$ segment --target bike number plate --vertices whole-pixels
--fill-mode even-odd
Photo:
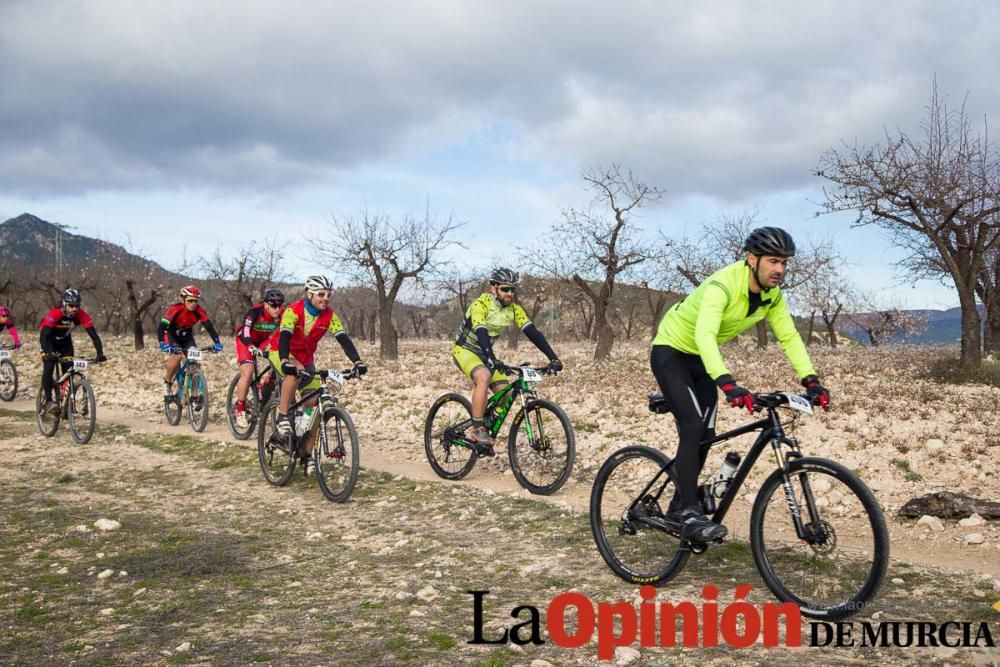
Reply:
[[[198,349],[194,348],[187,349],[187,359],[191,361],[200,361],[202,358],[202,351]]]
[[[812,406],[810,402],[801,396],[787,391],[785,394],[788,400],[788,404],[791,409],[797,410],[807,414],[812,414],[813,412]]]
[[[5,360],[10,358],[11,354],[9,350],[0,350],[0,360]]]
[[[542,380],[542,375],[533,369],[526,367],[522,367],[522,376],[525,381],[531,383],[540,383]]]
[[[86,369],[88,365],[88,361],[81,359],[73,359],[73,369],[77,371],[81,371]]]
[[[327,380],[334,382],[339,385],[341,385],[344,383],[344,379],[343,374],[338,371],[332,369],[327,371]]]

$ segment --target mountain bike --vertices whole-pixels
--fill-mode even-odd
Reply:
[[[847,467],[828,459],[802,456],[797,439],[786,434],[779,408],[792,409],[790,425],[802,414],[813,414],[809,399],[793,393],[777,392],[754,395],[758,411],[766,411],[766,417],[701,442],[702,454],[718,444],[757,430],[761,432],[730,480],[698,487],[705,514],[721,524],[760,454],[770,445],[776,468],[761,484],[749,516],[750,543],[754,562],[766,585],[778,599],[796,604],[807,617],[839,619],[860,611],[873,600],[883,582],[889,557],[888,535],[883,511],[867,486]],[[680,539],[680,527],[665,511],[678,485],[674,460],[648,446],[636,445],[615,451],[597,472],[590,499],[590,523],[599,552],[616,575],[631,583],[662,585],[680,572],[691,555],[704,553],[709,545]],[[651,395],[650,410],[663,413],[669,409],[661,395]]]
[[[276,374],[273,366],[266,357],[253,357],[253,372],[245,402],[245,414],[249,425],[244,429],[240,429],[237,424],[235,411],[237,386],[240,379],[240,372],[236,373],[229,384],[227,394],[226,407],[227,421],[232,435],[239,440],[246,440],[253,434],[262,406],[267,404],[275,388],[275,378]]]
[[[293,434],[287,437],[280,434],[275,427],[280,396],[273,396],[263,408],[258,436],[258,459],[265,478],[273,486],[284,486],[290,481],[297,462],[301,462],[304,473],[308,474],[307,462],[311,459],[315,469],[314,475],[324,496],[330,501],[341,503],[348,500],[356,483],[359,470],[359,449],[357,433],[351,417],[345,408],[337,404],[336,394],[340,391],[345,381],[359,377],[355,369],[341,371],[323,370],[316,372],[325,382],[318,388],[308,391],[289,407],[288,416],[292,423]],[[308,383],[313,378],[313,373],[299,372],[300,384]],[[299,410],[301,406],[315,398],[319,399],[316,407]],[[314,444],[311,456],[304,455],[310,438]]]
[[[538,397],[536,390],[544,374],[554,374],[548,367],[534,368],[525,364],[505,369],[512,382],[489,398],[484,418],[485,426],[492,437],[496,438],[509,411],[519,398],[521,408],[515,415],[508,434],[508,453],[511,470],[519,484],[533,494],[550,495],[559,490],[569,478],[575,459],[575,435],[570,420],[562,409],[554,402]],[[467,431],[472,425],[470,400],[461,394],[450,393],[440,396],[433,404],[425,420],[424,445],[429,464],[437,475],[448,480],[459,480],[469,474],[480,456],[493,456],[492,448],[485,448],[474,442]]]
[[[17,369],[13,362],[11,353],[12,347],[3,344],[0,348],[0,400],[7,402],[13,401],[16,395],[18,387],[18,374]]]
[[[202,352],[214,351],[212,346],[206,347],[191,347],[187,349],[185,357],[171,381],[171,394],[165,398],[164,407],[166,417],[170,426],[179,424],[182,411],[186,408],[193,431],[200,432],[204,430],[208,421],[209,394],[206,377],[201,367]]]
[[[87,444],[94,433],[96,421],[96,399],[92,388],[84,373],[89,363],[95,363],[97,358],[87,358],[61,357],[59,361],[72,363],[69,369],[60,374],[58,365],[54,370],[54,384],[53,388],[55,407],[51,410],[45,412],[44,407],[46,402],[44,389],[40,386],[36,398],[36,416],[40,433],[47,438],[55,435],[61,419],[67,419],[73,439],[79,444]]]

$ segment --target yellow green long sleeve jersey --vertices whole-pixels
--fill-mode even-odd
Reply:
[[[748,296],[751,268],[742,260],[725,267],[711,275],[690,294],[668,310],[659,324],[653,345],[666,345],[685,353],[699,355],[709,376],[715,379],[730,373],[723,360],[719,347],[765,318],[800,379],[815,373],[806,349],[788,310],[787,303],[779,287],[763,291],[761,305],[748,317],[749,301]]]

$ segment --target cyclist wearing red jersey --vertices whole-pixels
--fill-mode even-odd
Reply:
[[[299,383],[298,373],[303,370],[315,374],[314,355],[318,343],[327,332],[334,334],[346,355],[353,363],[358,375],[365,375],[367,369],[339,318],[329,306],[332,285],[326,276],[309,276],[305,283],[306,296],[286,307],[281,317],[280,328],[271,338],[269,359],[284,377],[281,387],[278,415],[275,424],[278,431],[286,437],[292,435],[292,427],[287,414],[296,388]],[[300,389],[307,391],[320,387],[320,378],[316,374]]]
[[[216,330],[205,310],[199,305],[200,291],[196,286],[190,285],[180,289],[179,295],[182,301],[167,308],[157,328],[157,335],[161,350],[169,354],[164,381],[164,397],[166,401],[172,400],[171,382],[184,358],[187,348],[196,347],[192,327],[200,321],[214,341],[213,352],[222,352],[223,346]]]
[[[270,349],[269,339],[278,327],[285,297],[282,291],[272,287],[265,292],[263,302],[252,307],[246,314],[242,322],[235,331],[235,344],[237,359],[240,369],[240,378],[237,384],[237,399],[235,403],[235,420],[238,428],[245,429],[250,425],[245,413],[245,402],[253,372],[253,358],[267,354]]]
[[[12,340],[14,349],[18,349],[22,345],[19,333],[14,324],[12,313],[8,307],[0,306],[0,333],[6,328],[10,333]]]
[[[88,313],[81,308],[81,296],[78,290],[70,288],[62,293],[62,305],[49,311],[41,321],[39,341],[43,359],[42,385],[45,396],[45,402],[42,408],[42,412],[49,412],[57,408],[57,404],[51,399],[54,383],[54,372],[58,362],[64,373],[72,366],[71,361],[62,361],[62,357],[72,357],[74,353],[71,332],[78,325],[83,327],[90,337],[95,348],[97,362],[106,361],[101,340]]]

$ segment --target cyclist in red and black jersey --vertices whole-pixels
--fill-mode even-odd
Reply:
[[[82,326],[90,337],[95,348],[97,362],[106,361],[102,342],[88,313],[81,308],[81,296],[78,290],[70,288],[65,290],[62,295],[62,306],[49,311],[40,323],[40,344],[43,360],[42,385],[45,396],[45,402],[42,408],[43,412],[48,412],[57,408],[57,404],[51,399],[54,383],[54,372],[58,362],[64,373],[72,366],[72,361],[62,361],[62,357],[72,357],[74,353],[71,332],[77,326]]]
[[[240,370],[240,378],[237,384],[237,399],[235,403],[235,417],[237,428],[246,429],[249,425],[245,412],[245,402],[253,372],[253,358],[266,355],[270,348],[269,339],[278,327],[285,300],[284,292],[273,287],[265,292],[263,302],[252,307],[246,314],[242,322],[235,331],[235,343],[237,359]]]
[[[200,291],[196,286],[190,285],[180,289],[179,295],[182,301],[167,308],[157,328],[157,335],[161,350],[170,355],[167,360],[164,384],[164,398],[169,401],[172,397],[171,382],[184,358],[187,349],[196,346],[192,329],[194,325],[200,322],[214,341],[213,352],[221,352],[223,347],[218,334],[207,313],[199,304]]]
[[[0,306],[0,333],[6,328],[9,332],[11,336],[14,349],[18,348],[22,345],[19,333],[14,324],[12,313],[8,307]]]

